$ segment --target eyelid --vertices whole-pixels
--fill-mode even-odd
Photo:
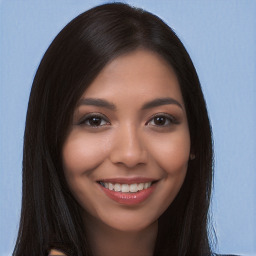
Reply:
[[[89,127],[97,128],[103,126],[105,125],[96,126],[86,125],[85,123],[89,118],[96,117],[100,118],[107,122],[109,125],[110,123],[110,122],[108,118],[103,114],[98,112],[93,112],[83,115],[83,117],[79,119],[80,120],[76,123],[79,125],[85,125]]]
[[[169,119],[170,123],[173,124],[179,124],[180,122],[172,115],[167,113],[161,112],[162,113],[157,113],[151,116],[147,122],[146,121],[146,125],[150,125],[148,124],[156,117],[164,117],[168,119]],[[159,125],[154,125],[152,126],[165,127],[169,125],[157,126]]]

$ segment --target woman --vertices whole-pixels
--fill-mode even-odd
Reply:
[[[209,211],[212,179],[212,144],[211,131],[205,103],[196,72],[191,60],[183,45],[171,29],[157,17],[145,11],[119,3],[113,3],[96,7],[82,14],[69,23],[54,40],[42,59],[34,80],[31,92],[27,115],[24,143],[22,209],[19,233],[13,255],[45,255],[58,253],[72,255],[211,255]]]

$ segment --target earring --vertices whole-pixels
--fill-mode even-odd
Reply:
[[[195,158],[195,154],[192,154],[191,152],[190,156],[190,160],[194,160]]]

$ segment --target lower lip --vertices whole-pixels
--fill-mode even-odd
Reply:
[[[155,184],[151,185],[152,186],[148,188],[137,192],[131,193],[115,192],[117,191],[110,190],[106,188],[99,184],[99,185],[103,191],[108,197],[117,202],[121,204],[128,205],[136,205],[143,202],[144,201],[152,194],[155,188]]]

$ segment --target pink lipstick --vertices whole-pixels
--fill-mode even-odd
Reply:
[[[141,178],[133,178],[129,179],[125,178],[126,179],[120,178],[116,178],[114,179],[107,179],[100,181],[98,181],[98,183],[103,192],[111,199],[117,202],[118,203],[126,205],[136,205],[146,200],[153,192],[156,186],[156,180]]]

